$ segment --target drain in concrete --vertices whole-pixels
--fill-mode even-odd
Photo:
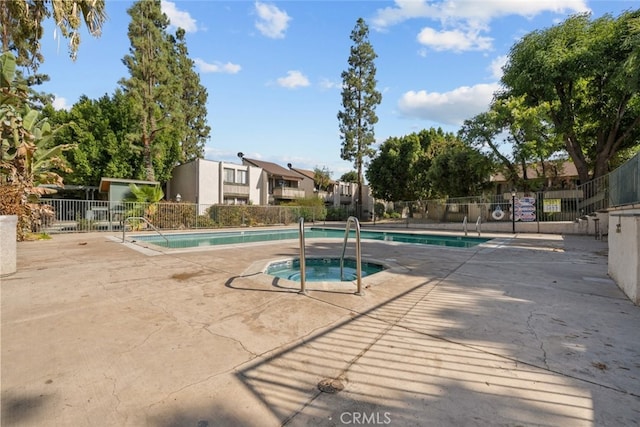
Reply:
[[[318,389],[323,392],[333,394],[343,390],[344,389],[344,385],[340,380],[327,378],[322,380],[318,384]]]

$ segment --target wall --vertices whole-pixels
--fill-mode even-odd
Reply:
[[[628,209],[624,210],[618,210],[610,212],[609,226],[608,231],[608,242],[609,246],[608,257],[608,272],[610,276],[625,293],[634,304],[640,305],[640,209]]]
[[[16,272],[17,266],[17,246],[16,242],[17,238],[17,216],[13,215],[0,215],[0,276],[11,274]]]
[[[197,203],[200,205],[199,212],[201,215],[210,205],[222,203],[221,189],[223,177],[222,178],[223,168],[221,162],[201,159],[198,159],[197,182],[197,187],[196,191],[198,195]]]
[[[249,199],[253,205],[257,205],[261,204],[262,188],[262,169],[254,166],[247,166],[248,170],[249,182],[250,190]]]
[[[196,202],[197,177],[196,179],[197,166],[196,162],[190,162],[185,164],[180,165],[173,169],[171,178],[167,186],[167,193],[164,197],[170,201],[175,201],[176,195],[180,193],[182,201],[192,203]]]

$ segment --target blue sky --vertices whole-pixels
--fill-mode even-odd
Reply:
[[[336,115],[341,109],[341,73],[347,69],[351,34],[358,18],[363,17],[370,29],[369,38],[377,55],[377,88],[382,94],[382,102],[375,110],[380,120],[375,126],[376,140],[381,143],[390,136],[399,137],[434,126],[456,133],[463,121],[487,109],[493,93],[499,86],[500,70],[511,47],[526,33],[553,25],[573,14],[590,10],[594,18],[607,13],[617,17],[622,11],[640,8],[640,1],[534,0],[492,0],[302,1],[177,1],[162,1],[162,7],[174,26],[185,28],[188,50],[208,94],[208,122],[212,129],[204,158],[238,163],[237,152],[243,152],[248,157],[306,169],[327,168],[335,179],[354,168],[352,163],[340,159],[341,142]],[[108,18],[98,39],[84,33],[75,63],[68,58],[66,40],[57,37],[52,22],[47,23],[41,47],[45,60],[39,71],[50,75],[51,81],[41,86],[41,90],[55,95],[57,108],[70,108],[82,94],[94,99],[114,92],[120,79],[129,75],[121,60],[131,47],[127,35],[130,1],[106,0]]]

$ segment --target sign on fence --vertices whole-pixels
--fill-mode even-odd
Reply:
[[[536,197],[523,197],[521,198],[515,198],[515,209],[512,210],[515,214],[515,221],[520,221],[527,222],[536,220],[536,213],[535,209]]]
[[[543,199],[543,212],[548,213],[550,213],[561,212],[561,199]]]

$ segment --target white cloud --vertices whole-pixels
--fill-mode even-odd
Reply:
[[[192,61],[197,65],[200,72],[205,73],[215,73],[232,74],[236,74],[243,68],[239,65],[228,62],[224,64],[219,62],[212,63],[208,63],[203,60],[199,58],[196,58]]]
[[[67,100],[63,97],[59,97],[56,95],[54,95],[54,100],[53,98],[52,106],[57,110],[70,110],[71,106],[67,104]]]
[[[259,2],[255,2],[255,9],[259,18],[255,24],[256,28],[264,35],[270,38],[284,38],[284,34],[287,29],[291,19],[285,11],[279,9],[275,6]]]
[[[437,31],[432,28],[426,27],[421,30],[417,37],[418,42],[423,45],[430,47],[437,51],[450,50],[458,52],[473,50],[487,50],[491,48],[492,38],[480,36],[477,31],[472,31],[464,32],[460,30]]]
[[[330,80],[326,78],[322,78],[319,84],[321,88],[326,89],[340,88],[341,87],[341,83],[335,82]]]
[[[441,29],[437,30],[430,27],[423,28],[417,38],[420,43],[439,51],[446,50],[462,51],[471,50],[489,50],[492,46],[492,38],[480,35],[491,30],[489,25],[493,19],[509,16],[522,16],[530,18],[544,12],[563,14],[585,12],[589,11],[585,0],[492,0],[488,1],[470,0],[445,0],[436,2],[431,0],[396,0],[394,6],[376,10],[376,14],[370,21],[373,28],[379,31],[384,31],[389,27],[411,19],[424,19],[439,22]]]
[[[166,14],[170,21],[172,26],[178,27],[184,29],[188,33],[197,31],[197,25],[196,20],[192,18],[188,12],[179,10],[176,6],[176,3],[165,0],[161,0],[161,8],[162,12]]]
[[[395,6],[379,9],[371,22],[373,27],[380,30],[410,19],[423,18],[438,20],[444,23],[451,22],[483,23],[488,24],[492,19],[512,15],[518,15],[528,17],[532,17],[544,12],[550,12],[562,14],[586,12],[590,11],[585,0],[541,0],[537,1],[525,0],[507,0],[473,1],[446,0],[438,2],[430,0],[395,0]]]
[[[299,71],[292,70],[287,72],[287,76],[279,78],[277,80],[278,85],[283,87],[290,88],[306,87],[310,85],[308,78]]]
[[[467,119],[487,110],[495,92],[500,88],[498,83],[460,87],[448,92],[443,93],[422,91],[410,91],[405,93],[398,102],[399,111],[405,116],[451,125],[460,125]]]
[[[503,72],[502,68],[506,63],[508,59],[508,55],[502,55],[495,58],[490,64],[489,69],[491,71],[491,75],[494,79],[499,80],[502,78]]]

